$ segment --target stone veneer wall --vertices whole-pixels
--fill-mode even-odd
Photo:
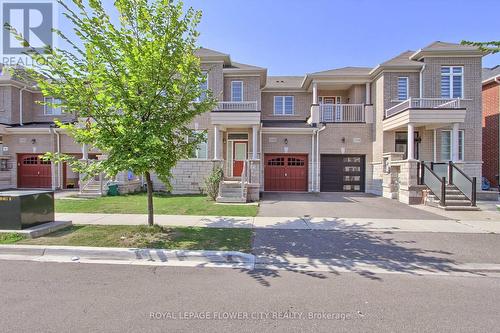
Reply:
[[[201,193],[204,186],[204,182],[215,166],[222,166],[222,161],[216,160],[181,160],[172,171],[172,177],[171,182],[173,194],[190,194]],[[165,184],[153,173],[153,189],[156,191],[167,191]]]

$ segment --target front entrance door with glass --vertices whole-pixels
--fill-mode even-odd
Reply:
[[[244,162],[246,158],[247,154],[247,145],[248,145],[246,141],[234,141],[233,144],[234,157],[233,160],[233,177],[240,177],[242,173],[243,169]]]

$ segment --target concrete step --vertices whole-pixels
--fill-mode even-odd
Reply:
[[[218,197],[216,201],[216,202],[223,203],[245,203],[247,202],[246,198],[238,197]]]
[[[447,211],[480,211],[480,208],[476,206],[472,206],[468,205],[470,206],[453,206],[439,207]]]
[[[447,192],[446,196],[446,200],[464,200],[469,201],[465,195],[461,194],[448,194]]]
[[[470,206],[470,201],[468,200],[451,200],[447,198],[446,199],[446,206]]]

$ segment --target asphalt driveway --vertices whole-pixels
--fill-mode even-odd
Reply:
[[[409,206],[400,202],[369,194],[359,193],[264,193],[260,204],[260,208],[258,216],[277,217],[330,217],[353,218],[396,219],[409,219],[434,220],[447,219],[446,217]]]

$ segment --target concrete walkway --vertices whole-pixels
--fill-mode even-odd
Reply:
[[[434,220],[400,219],[352,218],[335,218],[277,217],[226,217],[204,216],[172,215],[155,215],[155,223],[164,226],[185,226],[231,228],[258,228],[281,229],[316,230],[344,230],[348,231],[359,230],[385,232],[383,231],[398,232],[434,232],[457,233],[500,233],[500,222],[484,220]],[[147,215],[137,214],[104,214],[58,213],[55,219],[59,221],[71,221],[75,224],[108,225],[138,225],[145,224],[147,220]]]

